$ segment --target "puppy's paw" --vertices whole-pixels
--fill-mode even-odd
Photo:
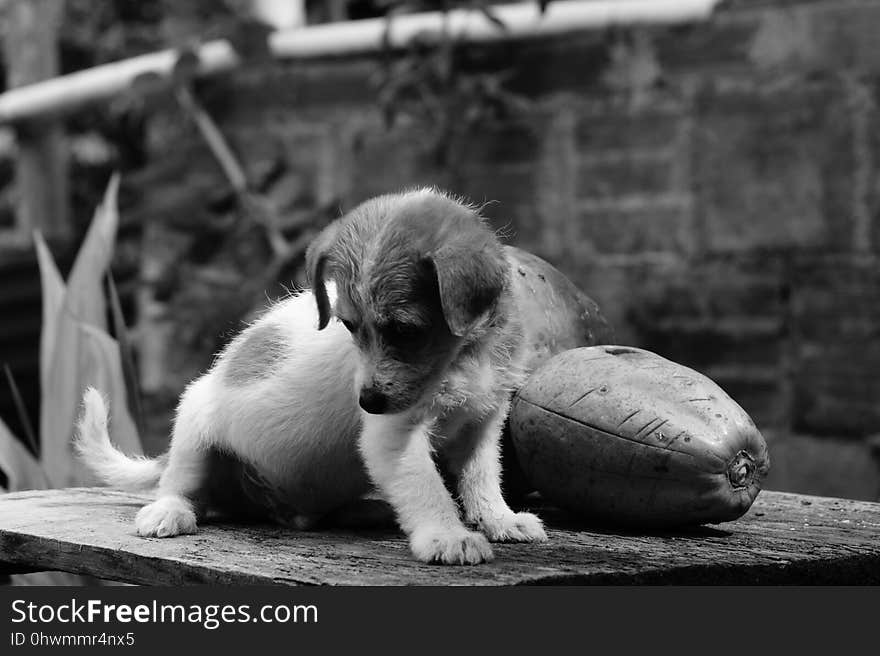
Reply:
[[[518,513],[508,512],[490,520],[483,519],[479,522],[480,528],[492,542],[544,542],[548,539],[543,527],[542,521],[534,514],[524,512]]]
[[[135,525],[139,536],[171,537],[184,534],[191,534],[196,532],[196,516],[190,502],[180,496],[165,496],[144,507],[136,514]]]
[[[463,527],[438,527],[432,526],[415,530],[410,539],[411,548],[414,555],[418,560],[428,563],[432,563],[456,565],[470,565],[489,562],[494,558],[491,547],[485,536],[479,532],[469,531]]]

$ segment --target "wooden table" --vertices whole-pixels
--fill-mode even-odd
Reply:
[[[650,534],[601,529],[577,523],[556,510],[539,511],[547,520],[550,542],[536,545],[496,545],[494,563],[468,567],[428,566],[412,560],[405,538],[395,531],[347,531],[297,532],[272,526],[205,524],[197,535],[168,539],[140,538],[133,531],[133,516],[147,498],[102,487],[13,493],[0,496],[0,570],[6,573],[52,569],[141,584],[176,584],[477,585],[554,584],[851,584],[880,583],[880,504],[764,491],[743,519],[733,522],[678,531]]]

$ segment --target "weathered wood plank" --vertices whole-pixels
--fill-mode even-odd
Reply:
[[[197,535],[165,539],[140,538],[133,533],[133,516],[146,497],[107,489],[79,488],[0,495],[0,560],[14,567],[50,568],[143,584],[246,583],[358,585],[418,584],[439,585],[582,584],[663,583],[691,584],[758,583],[880,583],[880,504],[764,491],[745,517],[735,522],[683,531],[654,534],[623,533],[579,525],[555,510],[545,511],[550,542],[538,545],[496,545],[494,563],[472,567],[427,566],[411,559],[406,540],[397,532],[348,531],[297,532],[276,527],[217,523],[204,526]]]

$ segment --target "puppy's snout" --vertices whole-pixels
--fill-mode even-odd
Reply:
[[[365,388],[361,390],[359,398],[359,404],[362,409],[368,413],[373,414],[384,414],[388,409],[389,401],[387,396],[374,388]]]

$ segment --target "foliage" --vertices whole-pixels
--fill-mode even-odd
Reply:
[[[25,409],[18,403],[30,446],[30,450],[18,439],[0,418],[0,469],[5,481],[5,491],[13,491],[93,484],[93,480],[73,454],[72,442],[75,419],[86,386],[96,386],[110,399],[112,416],[111,429],[113,440],[129,453],[142,453],[140,439],[128,409],[128,400],[133,396],[126,388],[126,379],[135,379],[131,361],[122,357],[118,343],[106,332],[105,303],[102,282],[113,252],[118,220],[116,201],[118,178],[114,176],[107,188],[103,202],[96,212],[87,235],[77,255],[72,271],[65,285],[42,235],[35,233],[35,241],[43,291],[43,318],[40,346],[41,420],[39,450],[31,433]],[[43,572],[12,577],[13,583],[28,585],[70,585],[84,583],[82,577],[59,572]],[[20,398],[14,382],[7,369],[8,379],[13,396]],[[123,335],[126,330],[117,317],[117,334]],[[117,301],[111,297],[115,317]]]
[[[119,222],[117,207],[118,178],[114,177],[107,186],[102,204],[95,213],[68,280],[64,282],[42,236],[34,235],[43,292],[43,317],[40,347],[40,438],[38,447],[14,381],[7,370],[8,385],[16,400],[30,449],[0,420],[0,479],[8,492],[93,483],[72,453],[73,428],[85,386],[94,385],[110,398],[112,439],[127,453],[141,453],[142,411],[132,349],[116,289],[108,271]],[[228,237],[238,241],[245,232],[259,231],[271,255],[262,274],[254,277],[250,286],[214,303],[246,314],[247,302],[291,264],[302,259],[307,243],[331,214],[322,208],[292,238],[283,232],[277,210],[245,172],[210,115],[201,105],[194,84],[198,42],[226,37],[246,63],[261,65],[267,59],[269,28],[250,16],[246,2],[234,0],[181,3],[168,0],[66,0],[60,43],[64,73],[168,47],[179,49],[171,96],[194,125],[226,175],[241,220]],[[387,47],[376,83],[378,104],[390,128],[405,114],[431,127],[429,144],[441,164],[448,163],[459,138],[474,125],[517,111],[525,101],[504,90],[504,74],[467,71],[462,65],[459,39],[445,28],[436,33],[421,33],[399,54]],[[144,122],[158,87],[149,77],[138,79],[122,102],[81,113],[69,121],[75,158],[83,145],[114,143],[114,150],[87,148],[102,155],[89,163],[99,175],[105,166],[137,164],[143,157]],[[372,4],[350,0],[349,6],[369,4],[391,22],[403,12],[469,8],[483,13],[500,30],[506,29],[486,0],[373,0]],[[108,334],[107,315],[111,316],[116,340]]]
[[[526,100],[504,89],[505,73],[468,71],[461,65],[460,36],[452,33],[446,20],[442,30],[417,34],[402,53],[393,52],[388,38],[394,18],[400,14],[414,11],[468,9],[482,13],[499,30],[507,29],[488,0],[453,1],[449,0],[373,0],[374,9],[387,17],[385,48],[380,74],[375,78],[378,105],[390,129],[403,114],[416,119],[428,130],[427,146],[441,167],[449,164],[462,139],[475,125],[504,118],[527,107]],[[292,237],[283,233],[279,211],[243,168],[215,121],[200,101],[195,83],[199,60],[196,40],[178,38],[178,55],[171,82],[177,105],[195,127],[225,175],[235,199],[239,219],[236,231],[255,225],[262,230],[269,252],[264,275],[258,275],[256,285],[239,293],[237,299],[227,299],[231,305],[241,305],[242,293],[251,294],[302,259],[305,247],[315,230],[300,230]],[[271,30],[252,16],[247,2],[226,0],[220,21],[216,19],[204,36],[222,36],[229,41],[245,65],[264,65],[269,56],[268,37]],[[157,98],[168,98],[168,94],[159,93],[167,84],[156,75],[148,74],[135,79],[127,99],[129,105],[146,111]],[[318,208],[311,220],[312,228],[320,228],[326,214],[326,208]],[[181,21],[181,13],[171,13],[166,19],[171,22]],[[200,2],[195,4],[188,17],[199,16]],[[191,27],[177,32],[191,35]],[[547,1],[537,3],[543,12]]]
[[[409,43],[402,58],[391,53],[389,36],[395,16],[412,10],[414,4],[420,9],[447,12],[453,9],[469,9],[480,12],[501,32],[508,28],[492,9],[492,3],[487,0],[472,0],[468,2],[454,2],[446,0],[432,0],[413,3],[388,0],[384,63],[381,74],[377,77],[378,103],[390,128],[402,114],[413,117],[429,128],[429,143],[438,165],[447,166],[455,159],[454,154],[462,139],[475,127],[521,113],[528,108],[528,100],[505,89],[504,85],[509,73],[504,71],[481,72],[469,69],[462,52],[460,36],[453,33],[446,20],[442,30],[418,33]],[[539,7],[543,12],[548,2],[539,2]]]
[[[112,256],[118,221],[116,206],[118,178],[114,177],[108,186],[103,203],[98,209],[65,285],[41,234],[34,234],[43,291],[43,319],[40,347],[41,417],[39,454],[29,452],[4,424],[0,424],[0,467],[5,475],[9,491],[94,483],[92,479],[73,455],[72,443],[74,426],[83,393],[87,386],[95,386],[109,397],[112,410],[113,440],[129,453],[142,453],[138,432],[129,412],[125,369],[118,342],[107,333],[103,280]]]
[[[176,3],[169,0],[68,0],[61,34],[62,60],[67,71],[170,46],[179,48],[171,97],[194,125],[226,175],[239,220],[227,234],[227,241],[243,242],[242,235],[260,233],[260,243],[269,251],[262,274],[247,276],[252,283],[245,289],[238,286],[214,304],[246,315],[249,301],[303,257],[307,242],[330,216],[322,207],[292,235],[283,230],[279,212],[240,163],[211,116],[201,104],[194,82],[198,41],[226,37],[247,64],[261,65],[267,59],[269,28],[255,20],[243,1]],[[69,436],[84,379],[98,380],[127,401],[110,403],[113,408],[134,409],[113,420],[124,446],[134,452],[140,450],[133,414],[140,424],[142,415],[133,368],[133,347],[126,335],[115,287],[110,280],[110,312],[119,344],[107,335],[107,303],[101,288],[118,222],[115,208],[116,182],[111,182],[104,203],[93,221],[66,288],[43,241],[36,237],[44,295],[41,349],[41,409],[42,461],[52,485],[83,482],[84,474],[71,469]],[[404,115],[416,118],[431,129],[430,146],[441,163],[447,163],[461,136],[474,125],[518,110],[523,101],[504,90],[504,74],[467,71],[462,65],[458,37],[445,28],[433,34],[421,33],[401,52],[386,51],[380,75],[376,79],[378,103],[390,127]],[[481,12],[500,30],[506,29],[487,0],[373,0],[371,11],[387,16],[389,27],[396,16],[406,12],[466,8]],[[157,84],[146,76],[135,81],[130,95],[111,109],[118,120],[149,109]]]
[[[246,63],[261,64],[267,59],[269,27],[254,17],[250,1],[242,0],[199,0],[183,3],[170,0],[67,0],[65,18],[61,31],[61,46],[66,72],[165,48],[178,49],[185,79],[197,60],[193,53],[199,43],[218,38],[227,39]],[[456,140],[473,126],[518,112],[525,106],[525,99],[505,90],[506,72],[478,72],[468,66],[458,37],[447,26],[438,31],[420,33],[399,53],[386,48],[381,71],[375,78],[377,102],[390,127],[402,116],[416,118],[429,127],[429,144],[441,165],[448,163]],[[93,123],[116,144],[122,164],[143,162],[143,123],[155,105],[155,97],[141,79],[132,93],[103,110],[82,114],[82,121]],[[413,12],[467,9],[484,14],[500,31],[507,29],[489,0],[345,0],[337,13],[351,17],[386,16],[389,28],[398,16]],[[312,2],[307,5],[312,19],[328,16],[324,2]],[[535,0],[542,12],[549,0]]]

